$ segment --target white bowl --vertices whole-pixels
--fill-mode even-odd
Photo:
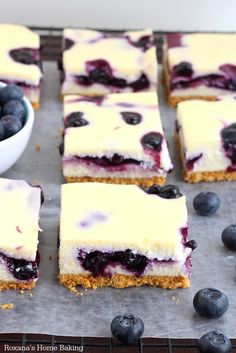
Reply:
[[[30,138],[33,126],[34,120],[34,111],[31,104],[25,96],[23,100],[25,106],[26,112],[25,124],[21,130],[14,135],[10,137],[5,140],[0,141],[0,175],[7,170],[19,159],[26,147]],[[0,88],[6,86],[4,83],[0,82]]]

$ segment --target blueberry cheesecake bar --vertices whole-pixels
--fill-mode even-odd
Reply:
[[[63,154],[62,163],[63,172],[66,182],[72,182],[95,181],[117,183],[148,185],[155,183],[161,184],[165,182],[166,174],[172,170],[172,166],[163,132],[158,107],[156,92],[110,94],[103,97],[66,96],[64,100],[64,147],[60,148]]]
[[[38,223],[40,206],[43,199],[43,195],[40,187],[32,186],[25,181],[5,179],[0,178],[0,209],[1,213],[0,232],[0,290],[7,289],[30,289],[34,287],[38,277],[38,270],[39,256],[37,251],[39,227]]]
[[[187,101],[179,103],[177,109],[176,135],[178,144],[180,149],[180,154],[183,166],[184,175],[184,179],[189,182],[211,181],[230,180],[236,180],[236,99],[233,97],[223,97],[214,102],[210,102],[198,100]]]
[[[170,34],[166,35],[164,46],[164,78],[166,89],[168,102],[170,106],[175,106],[178,102],[189,99],[197,99],[214,100],[219,96],[228,95],[236,92],[236,34],[196,34]]]
[[[135,31],[125,32],[119,35],[106,34],[98,31],[81,29],[74,29],[66,28],[63,34],[63,52],[62,61],[59,67],[61,71],[61,95],[74,94],[78,94],[90,96],[99,96],[111,93],[127,92],[156,91],[157,87],[157,66],[156,49],[153,42],[153,34],[150,29]]]
[[[10,84],[14,84],[20,87],[25,95],[33,105],[34,109],[39,109],[40,87],[40,83],[42,78],[42,74],[40,58],[40,39],[39,35],[28,28],[20,25],[10,24],[0,24],[0,63],[1,61],[0,70],[0,81]]]
[[[70,288],[80,285],[86,288],[94,288],[104,286],[110,286],[120,288],[145,285],[158,286],[169,289],[184,288],[190,285],[189,277],[190,273],[190,259],[192,251],[196,246],[196,241],[188,241],[188,234],[186,200],[175,185],[167,185],[163,187],[155,185],[145,189],[134,185],[122,185],[98,183],[72,183],[62,185],[60,231],[59,266],[59,282]]]

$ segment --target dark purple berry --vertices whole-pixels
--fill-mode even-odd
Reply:
[[[3,116],[8,115],[13,115],[19,118],[22,124],[23,125],[25,121],[25,108],[23,103],[21,102],[23,101],[16,100],[12,100],[8,102],[3,106]]]
[[[221,132],[221,135],[225,143],[226,142],[228,144],[236,145],[236,123],[234,123],[229,126],[224,128]]]
[[[193,206],[196,212],[200,215],[204,216],[208,216],[213,214],[219,209],[220,205],[220,200],[217,194],[213,192],[201,192],[195,197],[193,202]]]
[[[104,273],[104,271],[107,265],[108,261],[106,253],[102,253],[101,251],[93,251],[95,252],[90,252],[86,257],[83,263],[83,267],[87,270],[91,272],[95,277],[100,274]]]
[[[148,188],[147,191],[148,194],[154,194],[159,195],[159,193],[161,189],[162,188],[158,185],[156,184],[154,184]]]
[[[114,318],[111,323],[111,331],[112,335],[122,343],[129,344],[136,344],[142,335],[144,331],[144,325],[142,320],[138,317],[136,317],[131,314],[123,314],[125,315],[120,315]]]
[[[193,250],[197,248],[197,242],[195,240],[191,240],[187,242],[186,241],[185,246],[192,249]]]
[[[79,84],[86,86],[88,86],[92,84],[93,83],[90,77],[83,75],[79,75],[81,76],[76,76],[76,80],[78,83]]]
[[[162,134],[161,134],[157,132],[152,132],[148,133],[142,137],[141,142],[144,147],[147,148],[158,151],[159,151],[160,153],[161,149],[163,138]]]
[[[174,71],[177,76],[191,77],[193,73],[193,71],[191,63],[187,62],[183,62],[185,61],[182,62],[174,67]]]
[[[161,188],[158,195],[163,198],[168,199],[173,199],[178,198],[182,196],[183,196],[178,187],[174,185],[169,184]]]
[[[74,112],[70,114],[69,114],[66,119],[65,126],[66,128],[71,127],[81,127],[87,125],[88,125],[88,121],[83,118],[82,119],[83,113],[81,112]]]
[[[197,344],[199,353],[231,353],[232,351],[232,347],[230,339],[226,336],[220,332],[215,331],[211,331],[204,335],[199,339]]]
[[[30,261],[14,259],[13,262],[13,274],[16,279],[23,280],[29,280],[35,278],[37,278],[37,266],[36,261]]]
[[[35,58],[34,51],[31,49],[23,48],[25,49],[15,49],[10,51],[10,56],[17,62],[28,65],[33,64],[38,65],[39,63],[39,59]]]
[[[139,79],[138,79],[130,84],[130,86],[133,90],[135,92],[143,90],[148,88],[150,84],[150,83],[146,75],[144,74],[142,74]]]
[[[109,84],[112,86],[120,88],[125,88],[127,85],[127,83],[125,79],[119,78],[112,78],[111,80],[110,78]]]
[[[195,295],[193,300],[193,304],[194,308],[199,315],[206,318],[210,318],[214,319],[218,318],[224,314],[227,310],[229,305],[229,302],[227,296],[222,292],[216,289],[210,288],[206,288],[199,290]]]
[[[5,131],[4,126],[1,120],[0,121],[0,141],[4,140],[5,136]]]
[[[233,225],[230,225],[223,230],[222,235],[221,234],[223,244],[229,249],[235,251],[236,251],[236,224],[231,224]]]
[[[5,115],[1,120],[2,123],[4,127],[5,134],[5,138],[8,138],[14,135],[22,129],[22,124],[19,118],[15,116],[11,115]]]
[[[96,68],[91,71],[90,72],[90,78],[95,82],[97,82],[105,85],[108,84],[109,78],[109,77],[106,72],[100,69],[99,69]]]
[[[23,96],[23,94],[21,90],[18,86],[14,85],[8,85],[6,86],[0,90],[0,104],[3,105],[9,101],[12,100],[22,100]]]
[[[126,112],[121,112],[121,114],[126,123],[130,125],[136,125],[140,123],[142,119],[142,118],[141,114],[137,113],[138,112],[124,111]]]

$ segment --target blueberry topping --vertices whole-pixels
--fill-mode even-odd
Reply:
[[[99,275],[99,274],[104,272],[105,268],[106,268],[108,259],[107,258],[107,254],[100,251],[95,251],[88,254],[87,255],[83,263],[83,267],[87,270],[89,271],[95,276]]]
[[[0,141],[4,140],[5,136],[5,131],[4,126],[1,120],[0,121]]]
[[[79,75],[81,76],[77,76],[76,79],[77,82],[82,85],[87,86],[91,85],[93,83],[90,77],[83,75]]]
[[[222,235],[221,234],[223,244],[229,249],[235,251],[236,251],[236,224],[231,224],[233,225],[230,225],[223,230]]]
[[[197,248],[197,242],[195,240],[191,240],[187,242],[186,241],[185,246],[192,249],[193,250]]]
[[[83,118],[82,119],[83,113],[81,112],[74,112],[68,115],[66,119],[65,126],[66,128],[71,127],[81,127],[87,125],[88,125],[88,121]]]
[[[150,83],[146,75],[144,74],[142,74],[139,79],[138,79],[130,84],[130,86],[133,90],[135,92],[143,90],[148,88],[150,84]]]
[[[154,194],[159,195],[159,193],[161,189],[162,188],[158,185],[156,184],[154,184],[148,188],[147,191],[148,194]]]
[[[22,124],[24,124],[25,118],[25,109],[24,105],[21,101],[17,100],[12,100],[8,102],[3,106],[3,115],[13,115],[19,118]]]
[[[121,112],[121,114],[126,123],[130,125],[136,125],[140,123],[142,119],[141,114],[140,114],[136,112],[127,111],[125,112]]]
[[[208,216],[213,214],[219,209],[220,205],[220,200],[217,194],[213,192],[201,192],[194,198],[193,205],[194,208],[197,213],[198,214],[204,216]]]
[[[38,277],[37,276],[37,266],[36,262],[28,261],[24,260],[20,260],[14,259],[13,266],[14,266],[13,273],[13,274],[16,279],[23,280],[27,280]]]
[[[229,305],[229,302],[227,296],[219,290],[211,288],[206,288],[199,290],[195,295],[193,300],[193,304],[194,308],[199,315],[206,318],[210,318],[214,319],[218,318],[224,314],[227,310]]]
[[[8,138],[14,135],[21,130],[22,126],[20,119],[13,115],[5,115],[1,120],[2,123],[4,127],[5,134],[5,138]]]
[[[23,94],[21,90],[18,86],[14,85],[8,85],[1,89],[0,94],[0,104],[3,105],[9,101],[12,100],[22,100],[23,96]]]
[[[161,188],[159,192],[159,196],[166,199],[173,199],[178,198],[182,196],[183,196],[178,187],[174,185],[169,184]]]
[[[185,61],[182,62],[174,67],[174,71],[177,76],[191,77],[193,73],[193,71],[191,63],[187,62],[183,62]]]
[[[225,143],[229,144],[236,145],[236,123],[234,123],[229,126],[225,128],[221,131],[221,135]]]
[[[63,140],[59,146],[59,152],[61,156],[64,154],[64,142]]]
[[[125,88],[127,85],[127,83],[125,79],[119,78],[112,78],[110,81],[110,85],[116,87],[121,88]]]
[[[232,347],[230,339],[228,337],[221,333],[216,331],[211,331],[201,337],[198,341],[198,349],[199,353],[231,353],[232,351]]]
[[[34,50],[25,48],[23,49],[19,49],[11,50],[10,52],[10,56],[17,62],[28,65],[32,64],[39,65],[39,60],[36,56],[34,52]]]
[[[199,155],[193,158],[187,160],[186,164],[186,168],[188,171],[192,171],[194,168],[195,163],[202,158],[203,154],[201,152]]]
[[[151,132],[149,133],[148,133],[142,137],[141,142],[144,146],[145,147],[149,149],[155,150],[160,152],[161,150],[161,149],[163,138],[162,134],[161,134],[157,132]]]
[[[138,317],[136,317],[131,314],[123,314],[125,315],[120,315],[114,318],[111,323],[111,332],[114,337],[118,339],[121,343],[130,344],[136,344],[142,335],[144,331],[144,325],[142,320]]]
[[[105,85],[108,84],[109,78],[109,77],[106,72],[100,69],[92,69],[94,70],[90,71],[90,78],[95,82],[97,82]]]

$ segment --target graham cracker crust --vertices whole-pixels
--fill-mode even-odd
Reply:
[[[146,285],[167,289],[188,288],[190,284],[189,278],[180,276],[141,276],[117,274],[113,275],[110,277],[101,277],[103,276],[94,277],[91,275],[87,276],[83,275],[69,274],[60,274],[59,277],[59,283],[67,287],[72,289],[79,285],[85,288],[90,288],[95,289],[99,287],[109,286],[110,287],[119,288],[136,287]]]
[[[179,135],[175,132],[174,138],[178,147],[179,153],[179,158],[183,168],[183,176],[185,181],[191,183],[207,182],[222,181],[236,181],[236,171],[234,172],[220,171],[200,172],[189,172],[185,169],[181,151],[182,151],[181,141],[180,143]]]
[[[169,78],[169,73],[166,55],[164,55],[163,64],[163,69],[162,80],[165,90],[165,94],[168,105],[173,108],[177,106],[178,104],[179,103],[183,101],[190,100],[198,99],[210,101],[214,101],[218,98],[215,96],[198,96],[200,95],[191,96],[185,95],[187,96],[171,96],[171,93],[169,87],[169,83],[168,76]]]
[[[65,181],[69,183],[76,182],[98,182],[116,184],[132,184],[141,186],[148,187],[154,184],[163,185],[164,185],[166,179],[165,178],[160,176],[156,176],[151,178],[109,178],[111,177],[103,178],[99,178],[86,176],[82,177],[76,177],[70,176],[72,177],[65,177]]]
[[[35,111],[39,110],[40,106],[40,103],[38,102],[30,102],[32,106]]]
[[[30,282],[24,281],[26,282],[21,281],[23,282],[5,281],[1,281],[0,279],[0,291],[5,290],[13,289],[16,290],[30,290],[34,288],[35,286],[36,281],[34,280]]]

